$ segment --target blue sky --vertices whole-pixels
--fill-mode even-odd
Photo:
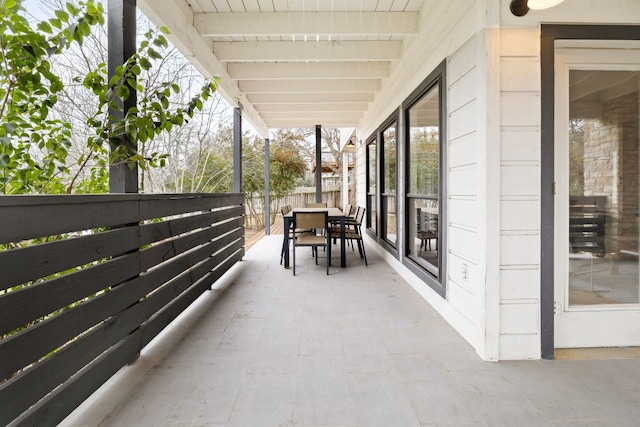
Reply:
[[[27,11],[28,15],[32,16],[39,21],[47,18],[47,16],[42,12],[41,7],[41,0],[22,0],[22,4]]]

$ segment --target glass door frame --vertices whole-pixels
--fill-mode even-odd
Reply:
[[[576,40],[637,40],[640,33],[640,26],[628,25],[564,25],[542,24],[541,29],[541,56],[540,60],[541,72],[541,121],[540,125],[541,139],[541,166],[540,183],[541,187],[540,272],[540,346],[542,359],[553,359],[555,346],[554,339],[554,293],[555,289],[554,276],[555,267],[554,236],[554,184],[555,180],[554,171],[555,92],[554,70],[555,66],[555,40],[571,39]]]

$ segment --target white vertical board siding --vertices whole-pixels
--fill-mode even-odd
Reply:
[[[540,183],[540,89],[539,28],[501,28],[500,82],[501,94],[501,189],[500,212],[501,216],[500,299],[500,360],[540,358]]]

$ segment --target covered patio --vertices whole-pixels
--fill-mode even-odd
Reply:
[[[590,307],[573,307],[556,277],[554,243],[556,179],[567,170],[555,170],[555,101],[569,102],[554,94],[555,42],[571,41],[565,47],[640,53],[637,1],[594,2],[584,9],[577,0],[525,16],[513,12],[516,0],[262,1],[231,0],[187,1],[112,0],[110,15],[134,17],[137,7],[156,24],[168,26],[175,46],[205,75],[221,75],[219,90],[234,107],[234,194],[130,195],[1,198],[0,215],[5,226],[0,241],[10,249],[1,252],[0,325],[7,336],[0,341],[0,424],[87,426],[127,425],[346,426],[405,426],[420,425],[635,426],[640,415],[638,376],[638,301],[623,311],[626,317],[564,325],[567,337],[583,331],[628,332],[628,337],[604,343],[591,336],[577,346],[559,342],[558,326],[572,310],[601,314]],[[356,204],[367,208],[365,236],[369,267],[351,250],[345,269],[335,259],[329,276],[308,257],[299,257],[299,276],[279,265],[282,235],[267,236],[245,253],[244,202],[242,191],[242,121],[248,121],[263,138],[268,158],[270,130],[293,127],[316,127],[316,164],[320,164],[321,127],[344,127],[353,130],[356,161]],[[421,257],[423,229],[418,213],[429,208],[437,218],[433,241],[438,261],[428,262]],[[113,178],[111,193],[138,192],[134,171],[123,169]],[[121,19],[115,32],[132,41],[133,20]],[[584,358],[576,347],[606,347],[609,353]],[[43,245],[21,248],[20,242],[42,238]],[[616,307],[604,307],[603,314],[617,315]],[[47,240],[58,234],[68,234],[69,240]]]
[[[246,253],[245,257],[148,346],[134,363],[122,369],[60,425],[66,426],[167,425],[194,426],[320,426],[399,426],[444,425],[497,426],[501,425],[554,426],[636,425],[640,412],[637,403],[640,393],[635,380],[640,373],[640,359],[532,361],[489,363],[482,361],[471,346],[426,303],[376,252],[370,249],[368,267],[350,250],[347,269],[333,267],[327,278],[322,263],[316,267],[311,258],[301,257],[297,277],[277,263],[282,235],[271,235],[260,240]]]

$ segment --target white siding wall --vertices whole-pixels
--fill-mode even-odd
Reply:
[[[541,23],[640,23],[640,0],[593,0],[567,1],[552,9],[531,12],[525,17],[514,17],[509,11],[510,0],[434,0],[426,3],[420,14],[421,33],[406,47],[407,58],[396,66],[358,132],[363,140],[398,106],[442,60],[447,59],[447,147],[448,151],[447,300],[441,298],[388,253],[374,246],[383,257],[473,345],[481,356],[488,360],[540,358],[540,70],[539,43]],[[358,203],[365,204],[365,151],[360,147],[358,168]],[[499,24],[491,22],[496,5]],[[467,278],[462,277],[463,263],[468,271]]]
[[[453,309],[468,322],[467,329],[474,334],[467,338],[477,348],[482,345],[478,331],[484,320],[480,317],[485,311],[482,306],[482,297],[484,293],[483,255],[480,228],[483,224],[481,212],[483,212],[481,196],[483,179],[480,175],[479,155],[485,151],[479,147],[484,143],[478,129],[478,116],[484,115],[483,101],[478,98],[479,80],[479,68],[477,63],[478,37],[474,36],[449,57],[447,65],[447,94],[448,168],[447,172],[448,188],[448,255],[447,298]],[[462,274],[463,266],[468,271],[465,279]]]
[[[501,122],[501,193],[500,204],[501,226],[500,293],[500,359],[540,358],[540,181],[541,177],[540,134],[540,23],[589,24],[637,24],[640,20],[640,2],[636,0],[613,0],[603,1],[593,0],[567,1],[550,9],[538,11],[532,10],[524,17],[514,17],[509,10],[510,0],[500,0],[501,21],[500,72]]]
[[[477,212],[484,212],[478,186],[485,181],[481,175],[484,169],[478,167],[479,155],[485,151],[476,148],[485,141],[477,132],[478,115],[485,115],[484,102],[477,99],[477,86],[483,77],[476,72],[478,57],[477,32],[482,30],[478,18],[478,5],[484,2],[472,0],[435,0],[427,3],[420,15],[421,32],[406,48],[406,60],[397,65],[390,79],[385,83],[368,116],[364,118],[359,134],[364,141],[443,60],[447,60],[447,85],[444,89],[448,99],[447,116],[448,148],[448,212],[447,237],[449,246],[447,276],[447,300],[443,299],[412,274],[389,253],[373,245],[384,258],[428,301],[443,315],[449,323],[477,349],[482,346],[482,330],[484,310],[484,244]],[[365,149],[361,146],[358,157],[358,203],[365,204]],[[461,278],[462,264],[468,267],[468,279]]]
[[[539,28],[503,29],[501,33],[500,75],[501,99],[501,161],[500,165],[501,185],[500,212],[501,216],[500,303],[500,359],[540,358],[540,215],[540,93]]]

